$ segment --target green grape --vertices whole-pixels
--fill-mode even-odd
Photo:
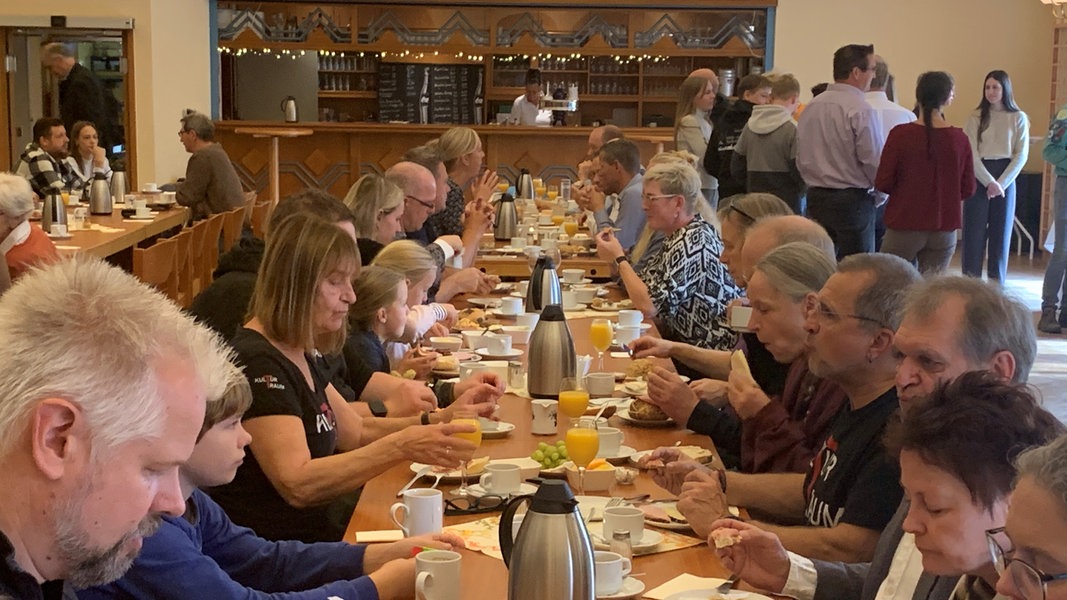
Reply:
[[[548,450],[549,446],[550,445],[545,442],[540,442],[538,445],[538,449],[542,451]]]
[[[540,450],[535,450],[532,455],[531,458],[539,462],[544,458],[544,453]]]
[[[560,440],[556,442],[556,446],[559,448],[565,448],[566,443],[565,440]]]

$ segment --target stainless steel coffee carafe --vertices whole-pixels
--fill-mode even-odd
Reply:
[[[68,225],[67,217],[61,191],[51,188],[43,202],[42,210],[41,227],[46,233],[50,233],[52,224]]]
[[[496,222],[494,228],[494,236],[496,240],[509,240],[514,237],[518,236],[518,217],[514,199],[511,195],[505,193],[500,197],[496,207]]]
[[[532,271],[528,287],[525,308],[527,312],[537,312],[552,304],[558,305],[562,303],[561,288],[554,261],[549,256],[542,254],[537,258]]]
[[[128,191],[128,183],[125,171],[113,171],[111,175],[110,188],[110,192],[113,204],[114,203],[124,202],[124,198]]]
[[[508,600],[595,600],[594,554],[589,534],[578,510],[578,504],[566,482],[559,480],[544,480],[535,494],[517,497],[508,504],[500,518],[499,541],[504,560],[509,569]],[[524,514],[517,536],[513,532],[515,512],[528,501],[530,510]]]
[[[526,199],[535,199],[535,193],[533,179],[528,170],[528,169],[523,168],[515,184],[515,191],[519,198]]]
[[[90,213],[94,215],[111,215],[113,206],[111,191],[105,174],[101,173],[96,173],[89,190],[89,200]]]
[[[566,321],[562,307],[558,304],[550,304],[542,311],[540,318],[531,335],[528,350],[528,366],[527,387],[532,399],[558,399],[562,378],[575,377],[577,370],[573,339]]]

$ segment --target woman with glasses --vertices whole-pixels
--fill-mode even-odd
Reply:
[[[1000,575],[996,588],[1000,594],[1018,600],[1067,600],[1067,436],[1062,436],[1047,445],[1021,453],[1016,462],[1018,475],[1004,527],[988,531],[988,539],[995,566]]]
[[[485,153],[479,136],[473,129],[465,127],[454,127],[448,130],[430,145],[438,149],[448,174],[448,191],[444,210],[430,216],[428,220],[437,235],[463,235],[463,220],[466,204],[464,196],[466,190],[470,188],[472,196],[472,207],[480,208],[487,206],[498,180],[497,174],[490,170],[483,171]]]
[[[651,166],[644,175],[642,202],[648,225],[665,235],[663,247],[649,262],[642,277],[637,274],[612,231],[606,230],[597,235],[597,251],[600,258],[618,264],[621,279],[634,306],[648,318],[655,318],[662,337],[706,348],[725,349],[734,346],[735,334],[726,326],[724,317],[727,304],[739,295],[740,291],[719,259],[723,244],[715,227],[697,214],[697,201],[704,201],[700,191],[700,178],[693,167],[678,161]]]
[[[353,214],[357,240],[362,266],[368,265],[383,247],[399,237],[403,232],[402,218],[404,211],[404,192],[400,187],[388,180],[375,174],[368,174],[359,178],[344,197],[343,202]]]
[[[361,268],[354,238],[340,227],[309,214],[296,214],[272,227],[249,310],[250,319],[232,340],[252,390],[253,401],[242,423],[253,439],[233,482],[211,492],[235,523],[249,527],[262,537],[274,540],[339,541],[344,533],[345,520],[332,517],[349,496],[371,478],[403,460],[455,467],[472,455],[474,445],[450,436],[470,428],[447,423],[455,411],[474,409],[490,414],[500,393],[494,385],[476,384],[447,409],[408,418],[362,418],[335,388],[322,355],[338,353],[347,337],[350,306],[357,300],[352,283]]]

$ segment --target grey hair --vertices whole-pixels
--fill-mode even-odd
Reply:
[[[904,301],[909,289],[923,278],[914,266],[898,256],[880,253],[852,254],[839,262],[837,273],[870,273],[870,278],[865,289],[860,292],[855,301],[854,311],[858,315],[871,319],[881,326],[895,331],[899,326],[903,316]],[[870,327],[874,324],[864,321],[860,324]]]
[[[33,210],[33,193],[28,180],[23,177],[9,173],[0,173],[0,213],[22,220],[26,219]]]
[[[721,223],[729,219],[735,223],[743,234],[757,221],[765,217],[788,215],[794,214],[791,208],[784,201],[774,194],[766,193],[751,193],[734,195],[720,201],[718,211],[718,218]],[[737,218],[730,217],[733,212],[739,213]],[[752,219],[744,218],[741,214],[746,215]]]
[[[44,58],[51,59],[57,56],[61,56],[67,58],[76,58],[76,53],[74,45],[60,42],[51,42],[43,46],[41,51]]]
[[[192,320],[163,295],[121,270],[98,259],[77,257],[26,274],[0,298],[0,419],[0,457],[12,451],[37,402],[49,398],[64,398],[80,406],[90,432],[93,460],[99,462],[121,444],[138,439],[159,438],[166,404],[158,379],[158,365],[179,361],[189,365],[206,398],[221,398],[233,374],[233,353],[217,334]]]
[[[398,240],[388,244],[382,248],[372,261],[372,265],[386,268],[401,273],[410,281],[418,281],[430,272],[436,272],[438,267],[430,252],[420,244],[412,240]]]
[[[196,133],[199,139],[206,141],[213,141],[215,130],[214,124],[209,117],[201,113],[194,112],[184,115],[181,119],[183,129],[190,130]]]
[[[808,293],[818,292],[836,269],[836,261],[832,254],[827,254],[824,250],[804,242],[791,242],[776,248],[764,256],[755,266],[755,270],[763,273],[772,287],[795,302],[801,302]]]
[[[692,166],[680,161],[659,162],[649,167],[644,174],[644,182],[650,182],[654,181],[660,184],[661,193],[672,195],[677,194],[683,196],[685,210],[690,214],[695,214],[698,200],[703,200],[700,178],[697,172]]]
[[[988,360],[997,352],[1007,350],[1014,356],[1016,368],[1012,380],[1016,382],[1026,382],[1035,359],[1037,350],[1036,333],[1030,312],[1022,302],[1005,294],[999,287],[972,277],[944,275],[923,280],[910,290],[905,302],[905,313],[925,322],[933,315],[949,296],[954,295],[963,299],[965,306],[957,340],[959,347],[972,363],[980,363]]]
[[[359,178],[348,191],[343,201],[354,217],[354,227],[358,238],[373,238],[380,216],[391,213],[402,206],[404,199],[404,191],[394,183],[376,174],[368,174]]]
[[[1032,477],[1037,485],[1053,495],[1060,503],[1060,518],[1067,518],[1067,435],[1063,435],[1048,444],[1024,451],[1016,458],[1017,480],[1027,476]]]

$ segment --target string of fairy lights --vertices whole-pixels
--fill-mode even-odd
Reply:
[[[259,49],[219,46],[218,51],[223,54],[227,54],[237,57],[245,56],[272,57],[279,60],[288,59],[295,60],[310,53],[316,53],[319,57],[362,58],[374,58],[387,62],[398,62],[405,59],[414,60],[431,60],[436,57],[445,59],[464,60],[475,63],[485,62],[485,55],[462,52],[421,51],[405,50],[397,52],[340,51],[334,50],[292,50],[284,48],[277,49],[265,48]],[[579,53],[539,53],[534,54],[496,55],[492,57],[495,65],[505,65],[509,64],[524,65],[535,59],[540,62],[556,60],[576,60],[588,57]],[[648,62],[657,63],[671,60],[671,56],[641,54],[604,56],[598,55],[588,56],[590,58],[607,58],[621,64]]]

